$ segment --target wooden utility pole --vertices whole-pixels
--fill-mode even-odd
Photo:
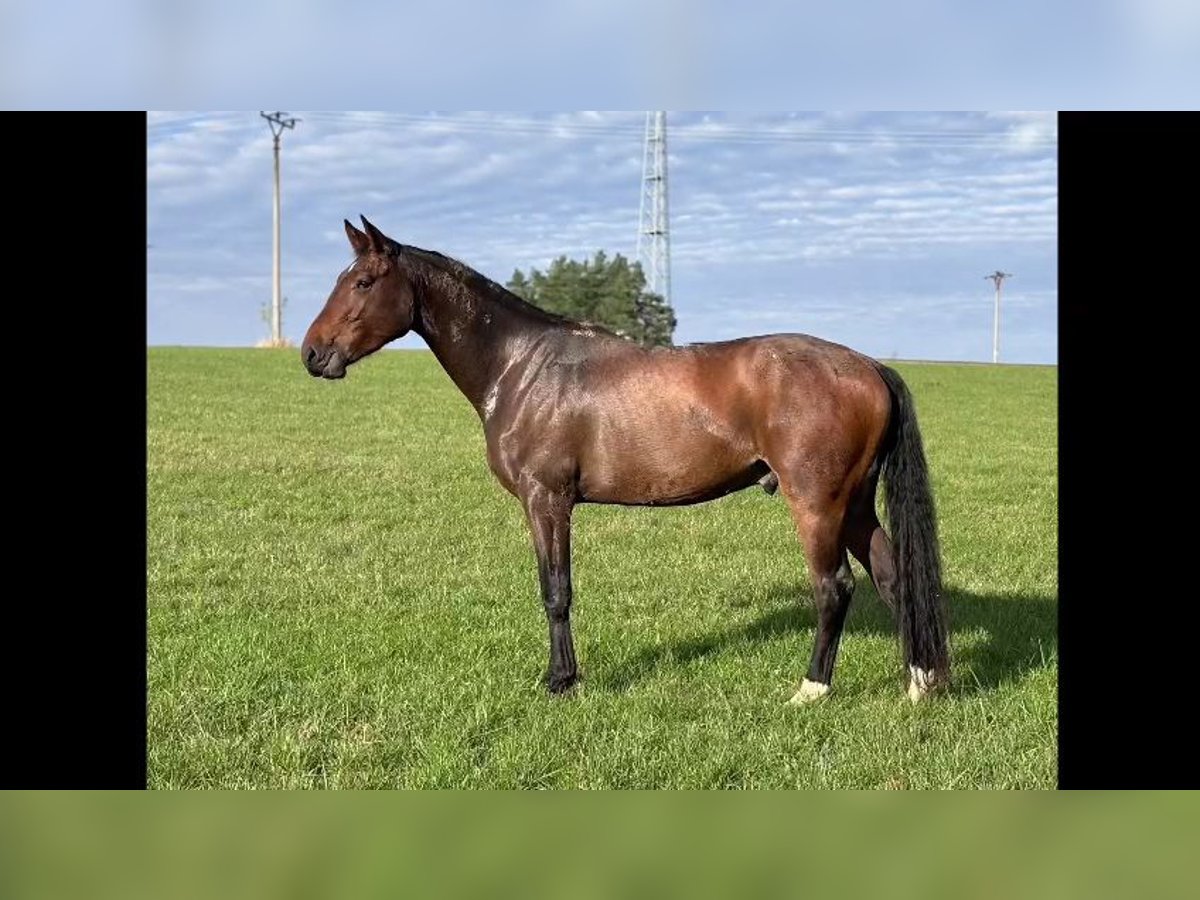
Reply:
[[[266,120],[273,136],[274,156],[274,205],[273,209],[274,229],[274,242],[273,291],[271,324],[272,334],[272,346],[282,346],[281,297],[281,261],[280,238],[281,214],[280,185],[280,137],[284,129],[292,129],[299,120],[295,118],[285,118],[286,113],[277,112],[270,114],[260,111],[260,116]]]
[[[1005,278],[1012,277],[1011,273],[1005,273],[997,270],[992,274],[984,276],[985,279],[994,281],[995,287],[994,323],[993,346],[993,364],[998,363],[999,335],[999,316],[1001,289],[1002,282]]]

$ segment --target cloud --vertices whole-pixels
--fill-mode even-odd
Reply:
[[[669,116],[673,276],[681,339],[699,340],[728,335],[730,317],[702,311],[729,284],[756,322],[783,321],[771,298],[783,282],[816,286],[833,298],[893,296],[904,283],[926,282],[929,271],[956,272],[971,285],[990,268],[1018,266],[1031,289],[1054,290],[1057,219],[1055,121],[1045,113],[796,113],[764,114],[674,113]],[[349,253],[340,220],[363,213],[398,240],[446,252],[503,282],[515,268],[544,267],[559,254],[577,258],[600,249],[634,255],[641,184],[644,113],[592,111],[550,114],[322,112],[292,111],[301,121],[282,137],[284,293],[290,298],[284,321],[293,339],[318,310]],[[250,345],[262,335],[258,309],[270,293],[272,162],[270,133],[256,111],[218,113],[160,112],[148,116],[149,336],[151,342],[214,341]],[[847,323],[855,317],[831,308],[823,321]],[[1046,313],[1041,324],[1053,333],[1053,315]],[[863,271],[875,273],[873,284],[860,283]]]

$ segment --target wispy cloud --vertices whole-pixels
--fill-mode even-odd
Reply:
[[[669,116],[673,283],[681,342],[724,338],[763,329],[836,330],[835,339],[884,355],[906,341],[904,355],[943,358],[979,344],[971,359],[990,355],[990,300],[982,275],[998,266],[1014,272],[1014,311],[1021,289],[1033,300],[1026,334],[1012,333],[1009,358],[1054,360],[1057,205],[1055,116],[1047,113],[795,113],[757,114],[688,113]],[[643,112],[505,113],[291,112],[303,121],[284,134],[282,159],[285,332],[297,338],[321,306],[348,253],[340,219],[363,213],[400,240],[452,254],[502,282],[515,268],[544,267],[557,255],[580,256],[602,249],[632,256],[636,240],[644,116]],[[271,138],[254,111],[217,113],[153,112],[148,120],[149,338],[152,343],[251,344],[262,335],[259,307],[270,297],[271,223]],[[960,321],[921,299],[981,305],[978,316]]]

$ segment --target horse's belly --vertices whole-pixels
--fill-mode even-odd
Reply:
[[[594,444],[580,460],[579,490],[582,501],[631,505],[676,505],[703,502],[751,485],[769,471],[749,446],[675,423],[676,427],[638,430],[615,429]]]

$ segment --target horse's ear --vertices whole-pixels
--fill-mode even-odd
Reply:
[[[382,254],[386,253],[390,242],[386,236],[363,216],[359,215],[370,241],[370,247],[374,252]]]
[[[354,250],[356,255],[361,255],[368,249],[370,242],[368,236],[353,226],[348,220],[344,220],[344,225],[347,236],[351,245]]]

